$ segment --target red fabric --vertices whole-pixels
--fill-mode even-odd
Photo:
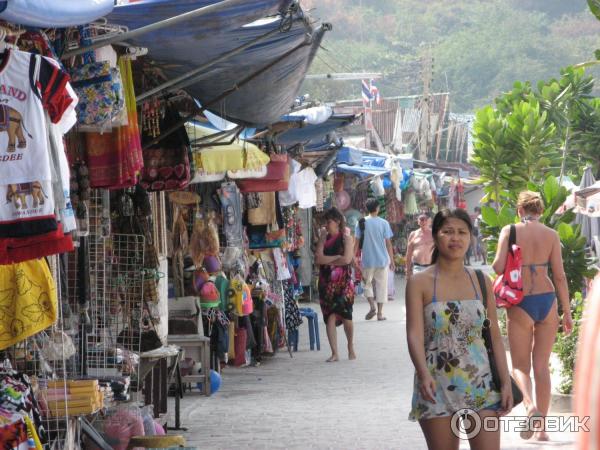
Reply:
[[[0,444],[6,449],[16,449],[22,444],[27,442],[28,438],[26,425],[24,421],[19,421],[14,423],[3,426],[0,427]]]
[[[247,330],[244,328],[237,328],[235,336],[235,351],[234,366],[240,366],[246,364],[245,356],[247,341]]]
[[[521,248],[513,242],[509,242],[509,250],[507,256],[504,272],[497,277],[493,284],[493,289],[496,299],[496,303],[498,307],[510,307],[521,302],[523,297],[522,262]]]
[[[62,225],[59,224],[57,230],[42,235],[24,238],[6,238],[0,239],[0,264],[4,265],[17,263],[39,258],[55,254],[70,252],[74,250],[73,242],[71,236],[63,234]]]

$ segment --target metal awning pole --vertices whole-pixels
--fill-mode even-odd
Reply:
[[[281,32],[279,27],[260,36],[245,44],[225,53],[180,76],[166,82],[148,91],[143,93],[136,97],[136,103],[140,103],[144,100],[152,96],[162,92],[168,89],[180,89],[179,85],[191,78],[203,72],[209,68],[234,56],[278,33]]]
[[[83,47],[67,52],[60,57],[63,60],[70,58],[104,46],[128,40],[150,32],[152,32],[167,27],[176,25],[182,22],[220,11],[226,8],[241,6],[248,3],[247,0],[223,0],[223,1],[187,12],[164,20],[147,25],[125,33],[115,35],[109,38],[97,41],[89,46]]]
[[[221,94],[209,101],[196,111],[185,117],[162,133],[144,146],[143,149],[146,149],[159,142],[163,139],[179,129],[183,125],[197,115],[208,109],[212,105],[219,102],[238,90],[246,84],[250,82],[268,70],[276,64],[282,61],[294,53],[301,48],[311,44],[311,40],[309,38],[308,40],[298,45],[278,58],[254,73],[245,78]]]

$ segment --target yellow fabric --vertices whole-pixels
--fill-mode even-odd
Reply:
[[[54,280],[44,259],[38,259],[10,265],[0,265],[0,350],[4,349],[29,337],[53,325],[57,318],[57,295]]]
[[[266,165],[270,162],[269,156],[263,152],[255,145],[237,138],[233,143],[224,145],[203,147],[193,151],[193,155],[194,165],[197,170],[201,169],[208,173],[217,173],[229,170],[256,169]],[[209,128],[187,123],[186,128],[188,135],[191,141],[217,133],[218,132]],[[221,143],[230,141],[230,137],[227,137],[220,141],[215,141]],[[211,142],[207,140],[205,143]]]
[[[239,316],[243,316],[243,311],[242,307],[243,303],[243,297],[244,287],[245,283],[241,280],[235,277],[230,283],[230,288],[233,292],[232,298],[231,296],[230,301],[234,306],[234,312]]]

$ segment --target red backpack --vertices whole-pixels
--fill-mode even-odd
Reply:
[[[523,298],[522,261],[521,248],[516,243],[516,228],[514,224],[510,226],[510,233],[508,247],[508,252],[504,272],[497,277],[493,284],[493,290],[495,295],[497,307],[504,307],[508,308],[521,302]]]

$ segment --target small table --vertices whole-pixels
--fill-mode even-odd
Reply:
[[[200,353],[200,361],[202,369],[202,375],[194,374],[180,377],[183,383],[202,383],[202,392],[208,396],[211,394],[210,371],[210,338],[200,335],[169,335],[167,337],[169,344],[174,344],[180,347],[195,348],[199,349]]]

